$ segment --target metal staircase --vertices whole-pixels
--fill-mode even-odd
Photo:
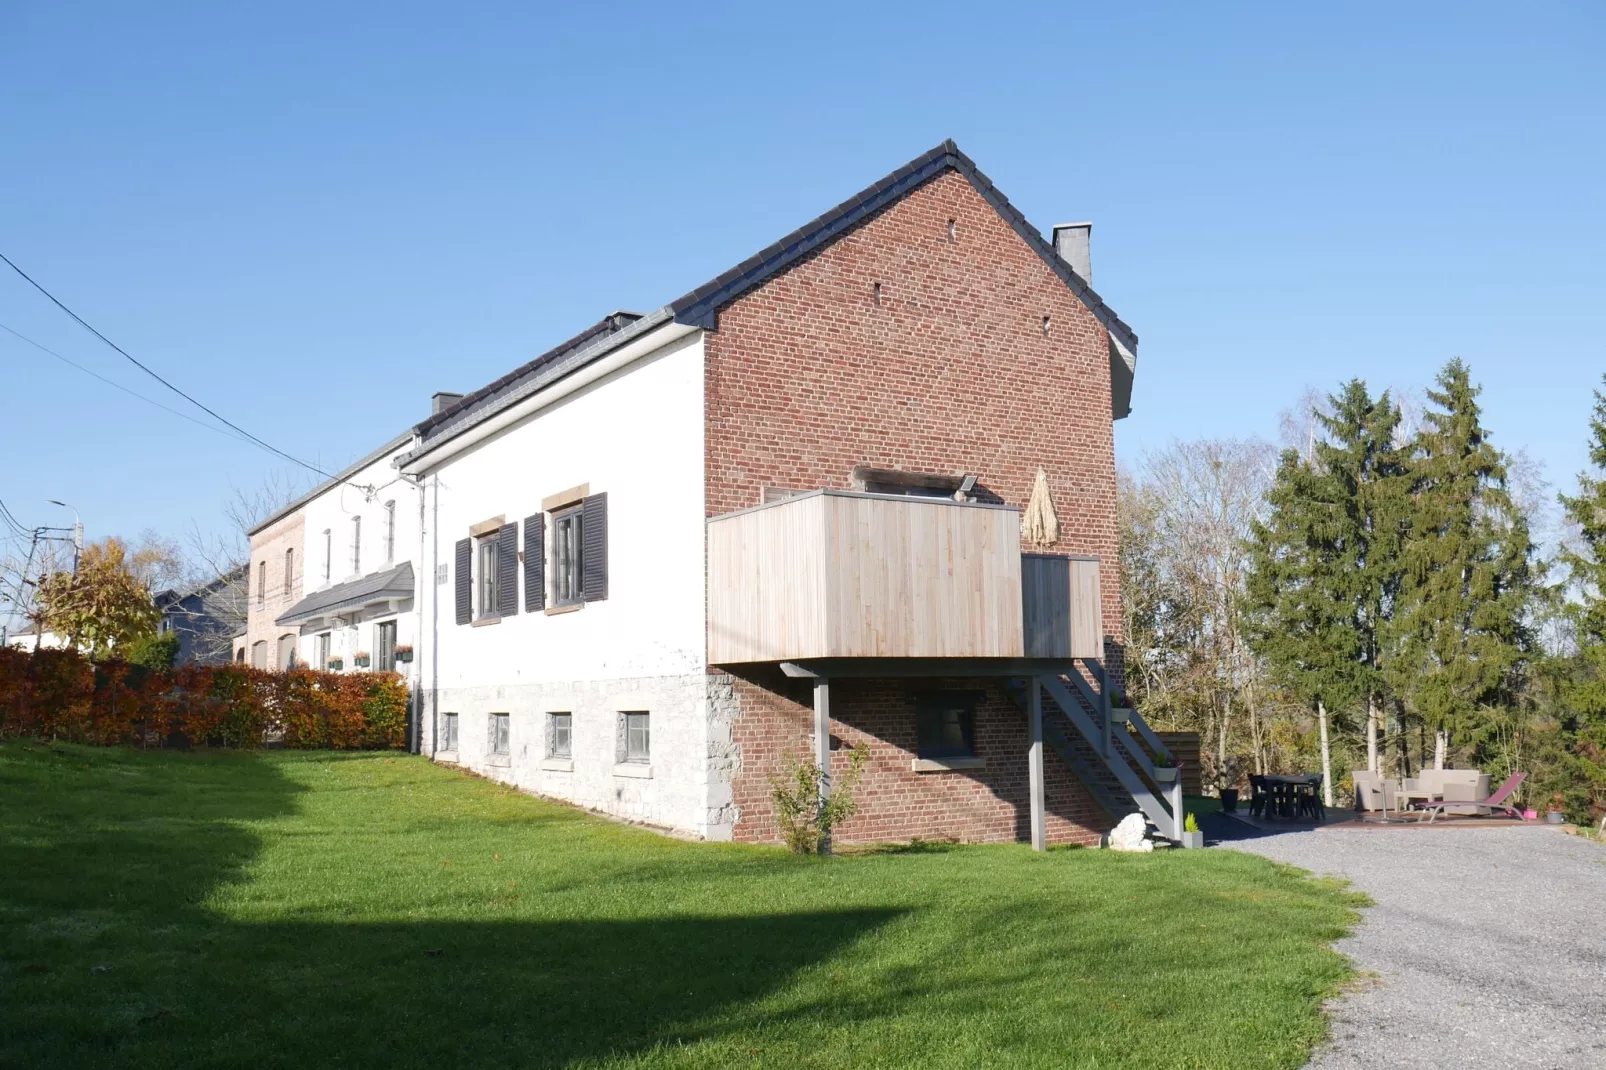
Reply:
[[[1043,740],[1056,751],[1096,802],[1117,822],[1135,811],[1142,814],[1157,836],[1180,843],[1184,817],[1180,776],[1175,770],[1157,773],[1156,759],[1170,760],[1169,750],[1135,710],[1118,710],[1111,708],[1109,680],[1099,660],[1080,658],[1081,671],[1072,663],[1062,675],[1036,677],[1042,689]],[[1015,678],[1005,688],[1017,704],[1027,708],[1029,678]]]

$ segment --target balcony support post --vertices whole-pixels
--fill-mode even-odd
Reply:
[[[829,678],[817,677],[814,682],[813,700],[814,710],[814,760],[819,772],[819,806],[822,819],[831,793],[831,740],[830,689]],[[819,854],[831,854],[831,846],[828,832],[823,833],[819,842]]]
[[[1029,785],[1030,807],[1030,835],[1032,848],[1037,851],[1045,851],[1046,840],[1042,697],[1041,677],[1034,675],[1029,678]]]

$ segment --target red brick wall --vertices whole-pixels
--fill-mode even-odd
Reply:
[[[863,742],[870,755],[857,793],[859,814],[835,833],[837,843],[902,842],[916,837],[974,842],[1008,842],[1030,838],[1026,714],[986,680],[836,680],[832,682],[833,734],[842,744],[833,756],[833,768],[838,774],[848,766],[849,749]],[[743,774],[734,779],[734,801],[740,812],[735,838],[745,842],[777,842],[780,836],[773,820],[770,779],[790,761],[812,754],[812,714],[807,687],[763,678],[737,681],[736,691],[742,710],[733,727],[733,738],[741,752]],[[917,746],[913,696],[916,688],[955,688],[988,692],[976,711],[976,752],[988,762],[984,769],[918,773],[911,769]],[[1049,842],[1094,844],[1112,824],[1050,748],[1045,761],[1046,828]]]
[[[707,506],[710,516],[760,503],[763,488],[849,488],[854,465],[979,475],[981,488],[1012,504],[1025,505],[1037,468],[1046,470],[1062,532],[1052,551],[1100,557],[1105,631],[1118,641],[1121,620],[1116,565],[1115,481],[1107,333],[1057,277],[961,176],[950,171],[720,311],[718,329],[705,337],[708,420],[706,435]],[[926,834],[1014,840],[1014,819],[981,813],[1005,804],[996,792],[948,787],[955,774],[882,782],[893,774],[879,766],[863,789],[868,808],[859,822],[893,840]],[[761,785],[738,785],[738,839],[769,839],[767,783],[780,756],[765,742],[797,713],[763,689],[743,684],[737,739],[743,746],[738,779]],[[903,716],[864,713],[880,730],[913,732],[913,706]],[[865,727],[844,713],[851,730]]]

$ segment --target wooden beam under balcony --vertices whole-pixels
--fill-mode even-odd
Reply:
[[[1076,672],[1075,661],[1063,658],[821,658],[782,661],[779,666],[786,676],[796,678],[919,678],[942,677],[1023,677],[1045,675],[1057,676]]]

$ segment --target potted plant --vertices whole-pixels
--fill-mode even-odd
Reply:
[[[356,652],[353,657],[354,668],[367,668],[370,664],[371,658],[369,652]]]
[[[1565,797],[1559,792],[1551,795],[1546,814],[1546,821],[1550,824],[1565,824]]]
[[[401,663],[411,663],[414,659],[414,651],[411,645],[402,644],[396,646],[394,650],[395,660]]]
[[[1130,723],[1132,711],[1130,701],[1126,693],[1121,688],[1114,688],[1111,692],[1110,704],[1111,708],[1110,712],[1112,723]]]
[[[1226,787],[1219,790],[1219,798],[1223,812],[1232,813],[1236,812],[1239,793],[1236,787]]]
[[[1196,816],[1190,812],[1185,815],[1184,831],[1182,837],[1182,847],[1187,848],[1202,848],[1204,844],[1204,835],[1199,828]]]
[[[327,671],[341,671],[343,668],[343,659],[337,656],[328,658],[326,664]]]
[[[1177,779],[1178,770],[1169,757],[1162,757],[1155,760],[1153,778],[1158,783],[1171,783]]]

